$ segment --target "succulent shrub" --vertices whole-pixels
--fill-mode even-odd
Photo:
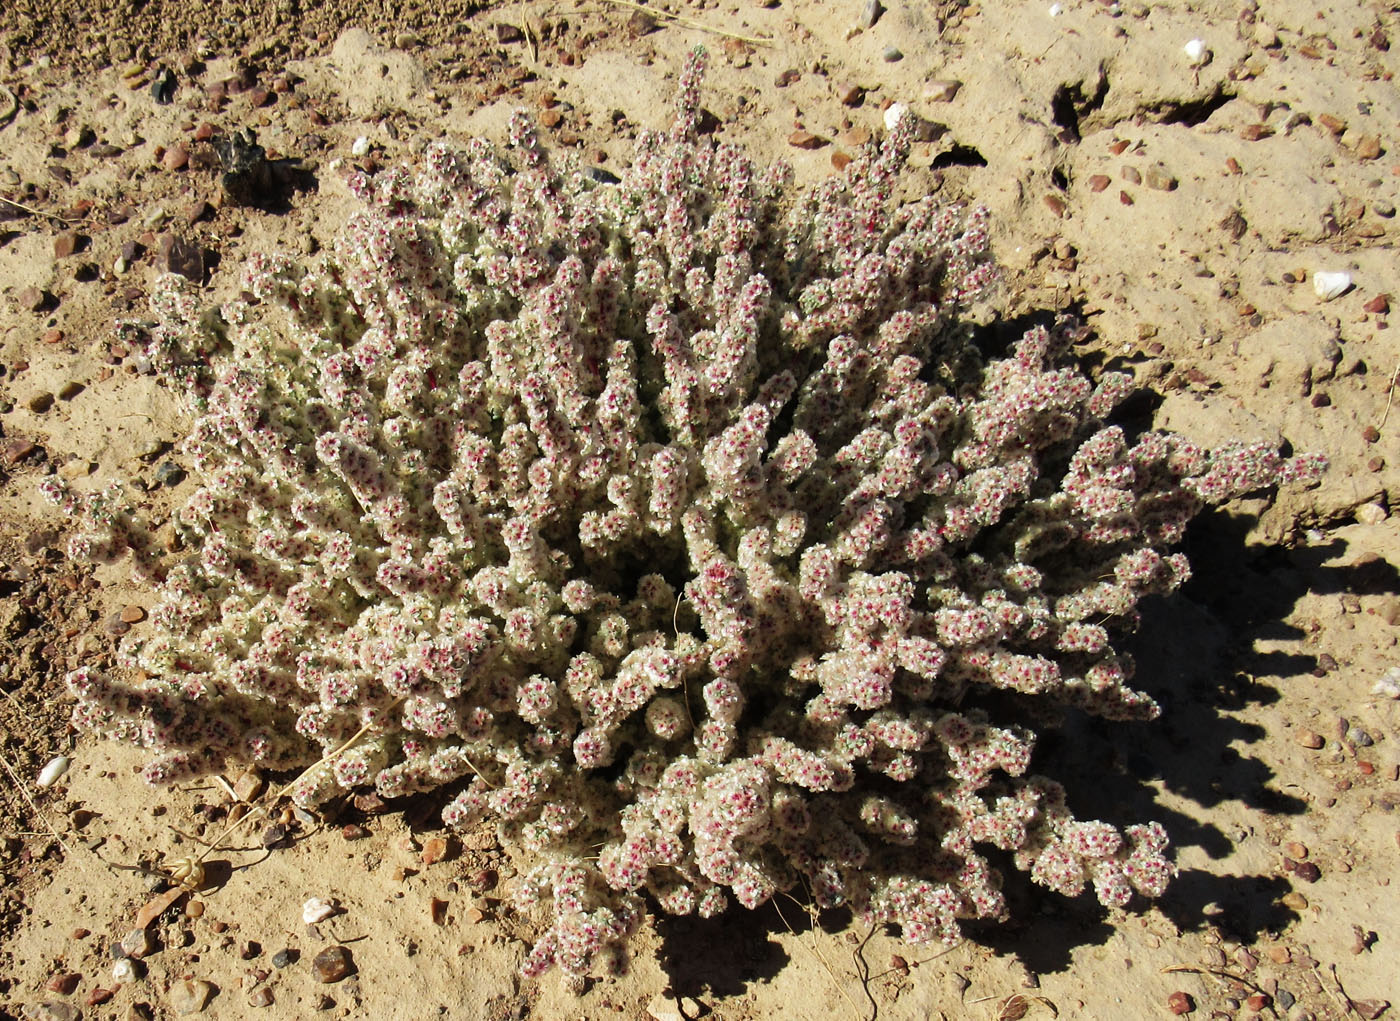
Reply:
[[[427,145],[415,166],[349,178],[364,207],[314,266],[281,256],[250,261],[240,297],[211,310],[181,281],[164,280],[147,333],[153,356],[190,397],[193,423],[183,451],[197,485],[173,521],[188,552],[167,558],[118,488],[85,496],[51,484],[50,493],[80,519],[71,552],[108,562],[125,554],[160,593],[151,621],[123,639],[115,673],[80,668],[67,679],[82,726],[151,749],[146,780],[168,784],[244,761],[279,770],[314,766],[294,789],[306,806],[369,784],[386,798],[450,786],[444,823],[466,828],[487,817],[532,863],[515,892],[550,918],[522,971],[559,967],[572,981],[619,959],[648,902],[665,912],[715,915],[732,900],[751,908],[788,889],[900,928],[911,943],[957,938],[960,920],[1002,918],[1007,906],[986,849],[1000,848],[1038,883],[1070,895],[1090,884],[1107,905],[1161,892],[1172,873],[1162,827],[1076,820],[1058,783],[1029,772],[1036,728],[1066,705],[1117,721],[1154,715],[1114,639],[1135,624],[1139,599],[1179,587],[1189,568],[1173,547],[1200,508],[1258,488],[1316,476],[1320,462],[1241,443],[1212,451],[1160,431],[1131,436],[1109,417],[1134,384],[1120,373],[1090,379],[1067,358],[1074,323],[1032,329],[997,359],[979,352],[966,313],[994,282],[985,211],[894,197],[913,131],[908,117],[839,175],[805,191],[696,130],[701,57],[687,65],[670,133],[644,135],[620,184],[550,160],[521,116],[504,154],[483,142]]]

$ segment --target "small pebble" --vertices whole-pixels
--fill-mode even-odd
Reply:
[[[952,79],[940,79],[928,82],[923,88],[923,98],[930,102],[950,102],[955,98],[962,86],[960,81]]]
[[[302,917],[305,924],[315,924],[328,918],[337,913],[334,905],[313,897],[305,902],[302,909]]]
[[[265,986],[259,986],[250,993],[248,997],[249,1004],[254,1007],[265,1007],[273,1004],[273,995],[270,989]]]
[[[146,928],[134,928],[121,938],[120,945],[127,958],[141,959],[149,955],[155,948],[154,938]]]
[[[120,985],[135,983],[139,977],[138,965],[130,960],[123,959],[116,962],[113,967],[112,972],[113,981]]]
[[[90,991],[84,1001],[86,1006],[94,1006],[102,1004],[112,999],[115,995],[116,990],[97,987]]]
[[[1290,891],[1282,896],[1281,903],[1290,909],[1296,911],[1302,911],[1308,907],[1308,899],[1302,894],[1296,891]]]
[[[278,969],[284,968],[296,962],[300,956],[298,951],[293,948],[285,948],[274,953],[271,960],[274,967]]]
[[[64,231],[55,236],[53,246],[55,258],[65,258],[71,255],[76,251],[79,239],[77,233],[73,231]]]
[[[175,983],[169,994],[170,1007],[178,1014],[187,1015],[203,1012],[213,992],[213,987],[209,982],[202,980],[186,980]]]
[[[1174,191],[1178,185],[1177,179],[1168,172],[1164,167],[1158,166],[1149,167],[1144,177],[1145,183],[1150,188],[1161,191]]]
[[[1363,306],[1363,310],[1369,313],[1374,314],[1383,315],[1389,312],[1389,308],[1388,295],[1382,294],[1374,297],[1367,301]]]
[[[352,155],[358,158],[363,157],[369,153],[370,149],[370,139],[366,136],[359,136],[354,141],[351,148]]]
[[[171,172],[182,170],[187,166],[189,159],[189,152],[184,145],[175,145],[164,153],[161,160],[163,168]]]
[[[265,828],[261,836],[261,843],[265,849],[273,849],[284,845],[289,835],[288,827],[280,823],[276,823]]]
[[[448,853],[448,841],[442,837],[432,837],[425,841],[420,856],[420,861],[426,865],[434,864],[446,858]]]
[[[27,402],[27,407],[37,414],[42,414],[47,412],[52,406],[54,402],[54,396],[52,393],[45,391],[31,397]]]
[[[1301,729],[1295,735],[1295,741],[1302,747],[1315,750],[1322,748],[1325,742],[1323,737],[1319,734],[1313,731],[1305,729]]]
[[[342,946],[331,946],[317,954],[312,963],[313,978],[322,983],[333,983],[342,979],[353,971],[353,962],[349,949]]]
[[[1193,999],[1188,993],[1182,991],[1175,991],[1167,997],[1167,1006],[1170,1012],[1175,1015],[1184,1015],[1192,1012],[1197,1008]]]
[[[69,995],[75,990],[82,977],[79,973],[64,973],[53,976],[46,984],[45,990],[63,995]]]
[[[882,59],[886,62],[897,62],[903,59],[903,54],[896,46],[887,46],[882,53]]]

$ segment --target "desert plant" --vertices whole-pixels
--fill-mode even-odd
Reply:
[[[622,953],[650,898],[663,912],[717,914],[732,898],[749,909],[800,885],[818,906],[848,905],[862,920],[896,923],[910,942],[956,939],[961,919],[1003,917],[1007,904],[981,847],[1002,848],[1039,883],[1071,895],[1090,883],[1108,905],[1161,892],[1172,872],[1159,824],[1115,827],[1073,818],[1059,784],[1027,772],[1045,707],[1072,706],[1118,721],[1154,715],[1112,638],[1135,623],[1139,599],[1180,586],[1188,564],[1171,549],[1196,511],[1247,491],[1316,475],[1321,464],[1248,444],[1210,451],[1160,431],[1131,436],[1107,419],[1134,383],[1112,372],[1092,381],[1066,358],[1074,324],[1031,329],[1001,359],[983,357],[964,318],[993,282],[985,211],[893,198],[913,131],[908,117],[839,175],[805,192],[696,131],[700,56],[683,74],[674,128],[641,138],[633,165],[615,186],[548,159],[522,115],[512,123],[510,151],[430,144],[415,167],[349,178],[364,207],[314,268],[280,256],[252,260],[240,298],[208,311],[187,284],[165,279],[147,339],[163,370],[191,395],[195,420],[183,450],[198,485],[174,521],[191,553],[170,566],[119,489],[90,496],[49,488],[81,521],[71,552],[104,561],[128,552],[161,593],[150,623],[122,641],[118,676],[81,668],[68,677],[82,726],[153,750],[146,779],[165,784],[223,768],[228,758],[280,770],[307,766],[363,730],[366,735],[296,784],[306,806],[366,784],[387,798],[454,785],[444,822],[465,828],[488,816],[534,863],[515,891],[521,904],[548,903],[553,920],[522,966],[532,976],[556,964],[574,981]]]

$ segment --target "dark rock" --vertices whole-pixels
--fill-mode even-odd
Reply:
[[[274,967],[280,969],[284,968],[294,963],[299,959],[300,955],[299,951],[294,948],[285,948],[274,953],[271,960]]]
[[[176,85],[175,75],[167,68],[163,68],[156,76],[151,85],[151,95],[159,105],[168,105],[173,101]]]

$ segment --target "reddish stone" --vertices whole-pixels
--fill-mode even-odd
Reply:
[[[161,158],[161,164],[167,170],[172,172],[182,170],[187,166],[189,159],[188,149],[183,145],[177,144],[165,152]]]
[[[1053,214],[1059,217],[1063,217],[1067,207],[1065,201],[1057,195],[1050,194],[1043,197],[1043,201]]]
[[[425,841],[420,857],[423,864],[428,865],[434,864],[445,859],[448,855],[449,848],[448,841],[442,837],[432,837]]]
[[[112,999],[115,994],[115,990],[98,987],[90,991],[85,1000],[85,1005],[90,1006],[94,1006],[102,1004]]]
[[[1088,181],[1090,189],[1093,193],[1099,193],[1105,190],[1111,182],[1110,176],[1099,174],[1090,177]]]
[[[827,144],[827,140],[815,134],[804,129],[800,129],[789,134],[788,141],[791,146],[809,150],[819,148]]]
[[[54,258],[65,258],[73,254],[78,247],[79,237],[75,231],[64,231],[55,236],[53,244]]]
[[[1328,131],[1335,136],[1340,136],[1345,130],[1347,125],[1346,121],[1331,114],[1327,113],[1322,113],[1317,116],[1318,122]]]
[[[843,151],[835,150],[831,156],[831,165],[838,171],[843,171],[851,163],[851,157]]]
[[[66,973],[53,976],[45,985],[46,990],[63,995],[69,995],[74,991],[81,979],[81,975],[76,973]]]
[[[1388,294],[1378,294],[1363,305],[1363,310],[1369,313],[1382,315],[1389,312]]]
[[[1193,998],[1183,990],[1171,993],[1167,1000],[1167,1006],[1173,1015],[1184,1015],[1193,1012],[1196,1008]]]

